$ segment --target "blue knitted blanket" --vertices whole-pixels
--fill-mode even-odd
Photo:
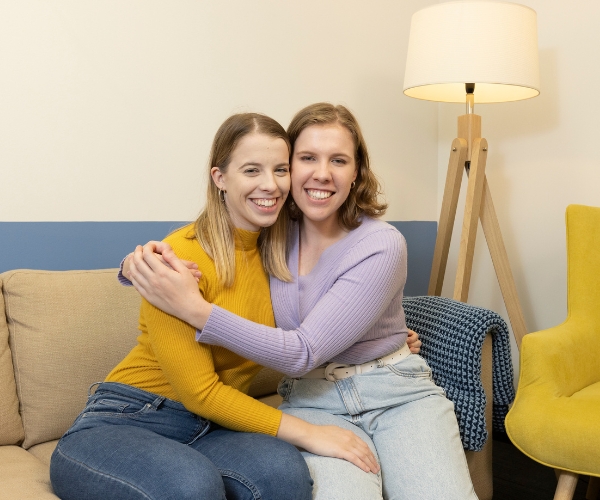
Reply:
[[[493,429],[504,432],[504,421],[509,405],[515,397],[508,328],[504,320],[492,311],[449,299],[435,296],[405,297],[403,303],[408,327],[418,332],[423,344],[421,354],[432,369],[434,381],[445,390],[448,398],[454,403],[462,441],[466,450],[481,451],[488,437],[485,422],[485,408],[486,398],[480,378],[482,345],[486,334],[492,333],[493,371]]]

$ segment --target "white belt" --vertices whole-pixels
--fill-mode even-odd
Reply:
[[[400,349],[384,357],[380,358],[358,365],[351,365],[336,363],[331,363],[324,367],[315,368],[301,377],[303,379],[325,379],[331,381],[339,380],[359,374],[366,373],[389,364],[393,364],[398,362],[410,354],[410,347],[405,343]]]

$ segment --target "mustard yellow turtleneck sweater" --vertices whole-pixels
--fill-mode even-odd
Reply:
[[[205,345],[195,341],[195,328],[142,300],[140,316],[138,343],[130,352],[107,376],[106,381],[126,384],[182,403],[189,411],[232,430],[263,433],[276,436],[281,418],[281,412],[246,395],[253,377],[261,370],[260,366],[222,347]],[[264,271],[257,246],[258,233],[241,230],[236,231],[236,264],[234,284],[228,289],[219,284],[213,262],[194,237],[193,226],[186,226],[165,238],[180,258],[196,262],[202,274],[198,287],[206,300],[249,320],[269,326],[275,326],[270,296],[268,275]]]

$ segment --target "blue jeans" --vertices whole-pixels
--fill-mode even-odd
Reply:
[[[420,356],[412,354],[398,362],[369,372],[333,382],[322,379],[283,379],[278,390],[284,401],[280,408],[287,413],[318,425],[336,425],[353,431],[366,442],[377,455],[381,468],[380,474],[366,473],[344,460],[319,456],[303,452],[314,481],[314,500],[375,500],[383,498],[387,500],[476,500],[462,445],[452,402],[447,399],[442,389],[432,382],[430,369]]]
[[[94,394],[90,396],[86,407],[59,442],[52,456],[50,468],[51,481],[55,492],[62,499],[108,500],[145,499],[268,500],[311,500],[312,482],[306,464],[299,452],[291,445],[272,436],[227,430],[190,412],[180,403],[127,385],[115,383],[101,383]]]

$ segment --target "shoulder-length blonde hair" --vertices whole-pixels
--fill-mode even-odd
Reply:
[[[195,236],[205,251],[213,259],[220,283],[228,288],[233,284],[235,275],[235,228],[225,203],[221,199],[218,188],[212,179],[211,170],[215,166],[223,173],[227,172],[232,154],[241,139],[248,134],[257,133],[283,139],[291,151],[289,138],[281,125],[270,117],[255,113],[234,114],[226,120],[217,131],[212,144],[208,168],[208,183],[206,204],[195,223]],[[285,203],[274,226],[261,229],[259,240],[259,248],[262,262],[266,272],[284,281],[292,280],[286,261],[286,252],[289,221],[288,208]]]
[[[296,139],[305,128],[314,125],[322,125],[339,124],[349,130],[353,138],[355,148],[354,152],[357,174],[354,187],[350,191],[348,197],[338,211],[338,220],[343,229],[350,230],[360,226],[359,216],[381,217],[387,209],[387,204],[378,200],[381,193],[381,186],[371,168],[366,144],[357,120],[347,108],[341,105],[335,106],[329,103],[317,103],[308,106],[298,112],[292,120],[287,130],[292,146],[292,158]],[[296,219],[301,218],[302,213],[290,203],[291,207],[290,213],[292,218]]]

